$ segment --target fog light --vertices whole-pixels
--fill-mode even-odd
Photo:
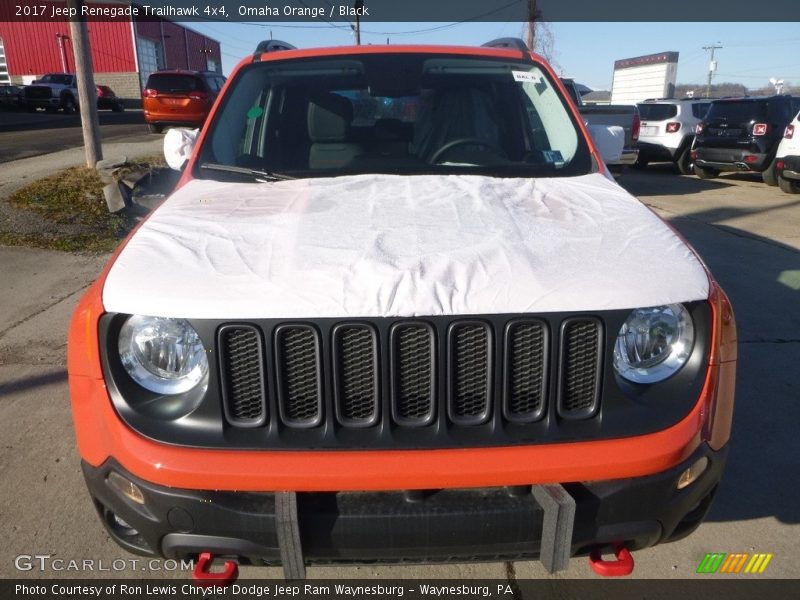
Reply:
[[[698,479],[706,469],[708,465],[708,461],[707,457],[701,457],[680,475],[677,484],[677,489],[684,489]]]
[[[145,504],[145,498],[140,488],[135,484],[116,472],[112,471],[107,478],[108,483],[121,494],[130,500],[139,504]]]

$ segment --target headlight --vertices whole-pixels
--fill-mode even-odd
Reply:
[[[662,381],[677,372],[687,361],[691,353],[694,341],[694,325],[690,315],[683,305],[677,304],[656,307],[636,309],[628,317],[619,332],[614,351],[614,367],[621,376],[632,382],[646,384]]]
[[[208,371],[208,363],[205,350],[197,333],[186,320],[133,315],[123,324],[120,332],[118,345],[121,362],[133,380],[146,389],[161,394],[177,394],[189,391],[205,379]]]

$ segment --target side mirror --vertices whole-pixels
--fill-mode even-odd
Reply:
[[[172,128],[167,131],[164,138],[164,153],[165,159],[170,168],[177,171],[181,171],[193,152],[199,130],[198,129],[178,128]]]
[[[589,125],[587,127],[603,160],[606,164],[620,160],[622,155],[625,141],[625,135],[623,127],[619,126]]]

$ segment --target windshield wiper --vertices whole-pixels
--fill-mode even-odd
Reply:
[[[230,165],[214,163],[204,163],[200,165],[200,169],[204,170],[225,172],[238,174],[246,176],[256,181],[271,182],[286,180],[292,180],[297,178],[285,174],[265,171]]]

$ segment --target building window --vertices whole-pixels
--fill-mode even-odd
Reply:
[[[162,44],[157,41],[141,37],[137,37],[136,42],[139,61],[139,69],[142,88],[146,87],[146,83],[149,76],[154,72],[164,68],[164,56]]]
[[[8,70],[7,62],[5,53],[4,42],[2,38],[0,38],[0,85],[6,84],[10,84],[11,82]]]

